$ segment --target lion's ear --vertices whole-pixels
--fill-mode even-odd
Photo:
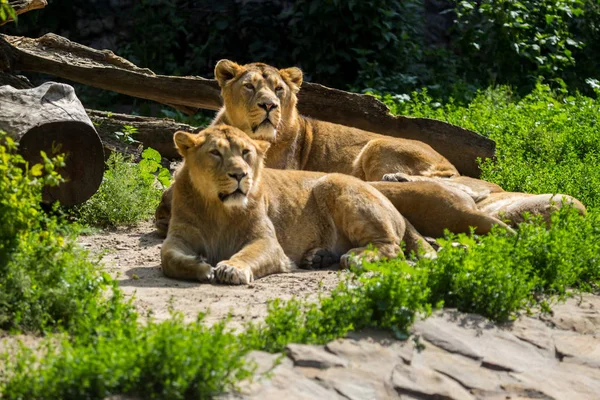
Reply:
[[[289,68],[278,70],[284,79],[293,85],[292,90],[296,93],[299,91],[303,81],[303,73],[299,68],[295,67],[291,67]]]
[[[240,73],[245,69],[238,64],[232,61],[225,59],[221,59],[223,60],[218,61],[215,67],[215,72],[214,70],[215,77],[221,87],[222,87],[230,80],[236,77]]]
[[[260,140],[254,140],[254,143],[257,149],[257,151],[259,155],[263,155],[267,152],[271,145],[271,143],[266,141]]]
[[[185,157],[186,151],[193,147],[198,143],[196,139],[197,135],[183,131],[177,131],[174,135],[174,142],[178,149],[180,154]]]

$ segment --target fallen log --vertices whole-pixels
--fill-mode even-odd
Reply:
[[[11,0],[7,2],[14,10],[16,15],[20,15],[32,10],[44,8],[48,4],[46,0]],[[0,21],[0,26],[12,21],[14,20],[11,16],[4,21]]]
[[[47,34],[37,39],[0,35],[0,69],[42,72],[92,86],[158,102],[172,106],[188,113],[197,108],[216,110],[221,106],[220,91],[216,81],[199,77],[178,77],[157,75],[148,69],[141,68],[107,50],[96,50],[73,42],[54,34]],[[392,136],[418,140],[425,142],[449,159],[462,174],[477,177],[481,174],[476,159],[494,157],[495,142],[468,130],[437,120],[399,116],[392,116],[386,106],[371,96],[357,94],[329,88],[305,81],[299,95],[299,109],[302,114],[315,118]]]
[[[199,132],[202,128],[179,123],[171,119],[163,119],[122,114],[93,110],[86,110],[90,118],[97,130],[100,137],[105,144],[110,143],[115,147],[114,150],[131,154],[136,154],[132,150],[137,146],[133,145],[128,145],[120,142],[115,137],[115,132],[123,131],[124,126],[130,126],[134,128],[135,132],[132,136],[133,139],[141,143],[145,147],[151,147],[159,152],[162,157],[169,159],[179,159],[180,157],[175,147],[173,140],[173,136],[176,131],[181,130],[192,132]]]
[[[49,156],[65,154],[65,167],[58,171],[67,181],[58,186],[44,188],[43,199],[50,202],[57,200],[64,205],[74,205],[84,202],[96,192],[102,180],[104,169],[104,160],[102,144],[89,118],[71,86],[53,82],[48,82],[38,87],[18,90],[8,85],[0,86],[0,129],[8,133],[15,141],[19,142],[19,151],[28,162],[35,164],[41,161],[40,151],[44,151]]]

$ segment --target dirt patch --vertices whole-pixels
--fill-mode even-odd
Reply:
[[[195,320],[199,312],[209,312],[206,321],[210,323],[222,320],[231,312],[232,316],[232,327],[240,327],[245,321],[262,319],[266,314],[268,301],[276,298],[287,299],[294,297],[316,300],[319,292],[328,292],[339,283],[341,273],[335,270],[309,271],[300,271],[287,274],[272,275],[258,280],[247,286],[233,286],[183,281],[166,278],[162,273],[160,266],[160,250],[163,240],[156,232],[151,222],[144,222],[136,227],[102,232],[80,237],[79,242],[94,254],[104,254],[103,263],[106,271],[118,280],[122,289],[127,296],[134,296],[134,303],[140,314],[145,315],[150,312],[156,320],[163,320],[170,317],[169,308],[183,312],[187,321]]]

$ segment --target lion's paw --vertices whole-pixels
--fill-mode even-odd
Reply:
[[[248,284],[254,280],[253,274],[251,268],[247,264],[230,260],[226,260],[218,263],[214,271],[215,273],[216,280],[221,283],[239,285],[244,284]]]
[[[308,270],[326,268],[334,264],[338,261],[338,257],[332,252],[326,249],[320,248],[316,248],[307,252],[302,259],[301,264],[298,266],[303,269],[310,269]]]
[[[367,249],[363,250],[354,249],[341,256],[340,261],[340,269],[347,269],[362,268],[363,263],[369,263],[379,261],[381,258],[381,254],[376,250]]]
[[[211,282],[214,278],[214,269],[212,265],[208,264],[203,257],[198,258],[197,270],[197,277],[200,282]]]
[[[392,173],[383,175],[382,180],[382,181],[395,182],[410,182],[411,180],[409,175],[403,173],[397,172],[399,173]]]

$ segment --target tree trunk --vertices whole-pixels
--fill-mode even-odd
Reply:
[[[197,77],[176,77],[157,75],[150,70],[141,68],[107,50],[99,51],[73,42],[54,34],[47,34],[37,39],[0,35],[0,69],[31,71],[50,74],[92,86],[163,103],[189,113],[198,108],[216,110],[221,107],[220,91],[216,81]],[[356,94],[328,88],[317,84],[305,82],[299,94],[299,110],[302,115],[396,137],[418,140],[430,145],[455,165],[461,174],[477,177],[481,174],[476,159],[494,157],[495,142],[468,130],[437,120],[389,115],[387,107],[371,96]]]
[[[7,2],[15,11],[16,14],[19,15],[27,12],[32,10],[44,8],[47,4],[47,0],[11,0]],[[10,17],[4,21],[0,21],[0,26],[14,20]]]
[[[102,180],[104,169],[104,160],[102,144],[89,118],[71,86],[52,82],[48,82],[36,88],[19,90],[7,85],[0,87],[0,130],[5,130],[14,140],[19,142],[19,151],[27,161],[33,164],[41,161],[40,151],[44,151],[49,156],[64,154],[66,166],[58,172],[67,180],[57,187],[44,187],[43,197],[45,201],[59,201],[64,205],[72,205],[82,203],[96,192]]]
[[[171,119],[163,119],[137,116],[92,110],[87,110],[88,115],[94,124],[102,140],[105,144],[105,150],[108,146],[110,151],[117,151],[129,154],[136,154],[136,144],[128,145],[119,141],[115,136],[115,132],[123,131],[123,127],[127,125],[135,128],[136,133],[132,135],[133,139],[140,142],[145,147],[151,147],[159,152],[162,157],[169,159],[176,159],[180,158],[173,141],[173,136],[176,131],[181,130],[189,132],[199,132],[202,128],[192,126],[177,122]]]

